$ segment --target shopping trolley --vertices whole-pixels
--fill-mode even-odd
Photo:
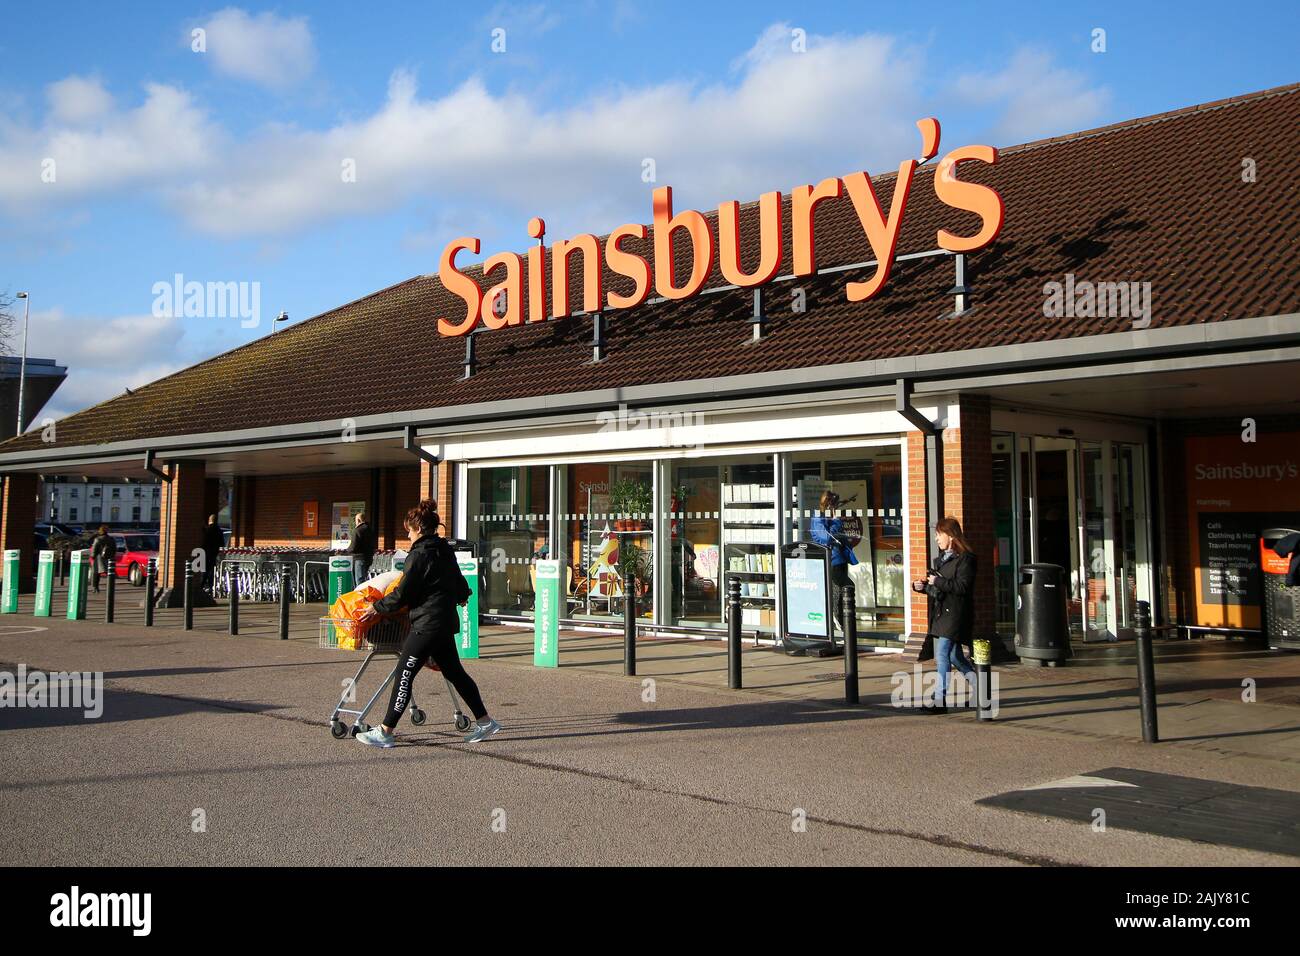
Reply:
[[[373,624],[362,639],[361,646],[367,654],[355,676],[347,686],[330,716],[329,723],[332,736],[339,739],[365,732],[372,728],[365,720],[367,714],[396,677],[396,672],[401,665],[400,654],[402,643],[410,628],[408,619],[403,617],[395,619],[381,619]],[[395,662],[382,684],[360,709],[351,709],[344,705],[355,702],[356,689],[374,658],[391,655]],[[346,645],[340,643],[340,637],[351,634],[356,625],[351,619],[321,617],[320,622],[319,646],[346,649]],[[444,683],[453,707],[455,728],[459,731],[467,731],[471,722],[469,717],[463,713],[459,699],[452,685],[444,676]],[[412,692],[408,708],[412,724],[419,726],[427,721],[427,713],[419,708]],[[355,718],[350,729],[344,722],[342,716]],[[431,669],[438,670],[434,665],[428,664]]]

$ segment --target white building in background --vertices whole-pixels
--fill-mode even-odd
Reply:
[[[108,525],[158,522],[160,517],[161,482],[102,480],[76,481],[59,479],[46,481],[43,486],[39,511],[41,520],[89,526],[103,523]]]

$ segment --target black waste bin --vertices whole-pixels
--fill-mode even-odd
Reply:
[[[1065,568],[1052,564],[1026,564],[1019,569],[1015,647],[1016,653],[1023,660],[1038,667],[1045,663],[1053,666],[1071,656],[1067,603],[1068,577]]]
[[[1277,545],[1292,535],[1300,535],[1300,531],[1293,527],[1264,529],[1260,536],[1260,551],[1263,586],[1262,616],[1261,629],[1270,647],[1275,649],[1300,650],[1300,586],[1287,586],[1285,581],[1290,562],[1290,556],[1295,544],[1294,540],[1285,542],[1286,557],[1277,553]]]

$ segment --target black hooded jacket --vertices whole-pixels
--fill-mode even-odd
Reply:
[[[373,606],[378,613],[391,614],[403,607],[409,608],[412,631],[456,634],[459,629],[458,602],[467,589],[453,551],[445,539],[435,534],[426,534],[415,542],[408,553],[401,581],[393,591]]]

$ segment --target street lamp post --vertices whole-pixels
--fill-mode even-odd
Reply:
[[[289,318],[287,311],[282,310],[272,324],[272,334],[275,334],[277,323],[287,322]]]
[[[18,298],[25,300],[23,335],[22,357],[20,367],[20,379],[17,403],[17,424],[16,435],[21,435],[24,428],[23,414],[24,408],[25,370],[27,351],[28,320],[30,308],[30,297],[27,291],[17,293]]]

